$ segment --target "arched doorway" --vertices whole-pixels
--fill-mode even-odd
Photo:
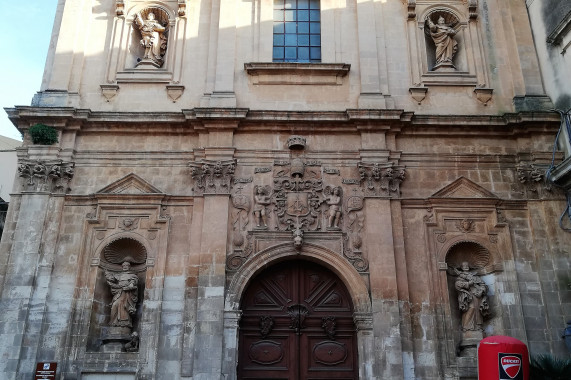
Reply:
[[[238,379],[287,379],[291,380],[320,379],[358,379],[357,342],[356,331],[353,320],[353,306],[349,293],[341,280],[331,271],[312,262],[301,260],[290,260],[270,267],[254,278],[245,291],[241,301],[242,317],[240,321]]]

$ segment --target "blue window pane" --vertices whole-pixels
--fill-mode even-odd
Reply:
[[[282,48],[278,48],[274,47],[273,52],[273,56],[274,60],[279,59],[283,59],[284,57],[284,49]]]
[[[320,9],[319,5],[319,0],[309,0],[311,10],[312,9]]]
[[[285,46],[297,46],[297,35],[295,34],[286,34],[285,37]]]
[[[308,34],[309,32],[309,23],[307,22],[298,22],[298,25],[297,32],[301,34]]]
[[[296,21],[295,13],[296,13],[295,11],[291,10],[286,10],[285,13],[285,21]]]
[[[309,21],[309,11],[305,10],[301,10],[297,12],[297,20],[300,21]]]
[[[311,50],[311,59],[314,60],[320,60],[321,58],[321,53],[320,48],[317,47],[317,48],[312,47]]]
[[[297,48],[293,47],[286,47],[285,50],[285,59],[288,60],[295,60],[297,57]]]
[[[295,9],[296,5],[296,0],[286,0],[285,3],[285,8],[288,9]]]
[[[309,46],[310,44],[310,40],[309,35],[298,35],[298,46]]]
[[[309,52],[310,54],[309,48],[300,47],[299,49],[298,47],[298,60],[301,61],[309,61]]]
[[[275,34],[274,37],[274,43],[273,41],[274,46],[284,46],[284,35],[282,34]]]
[[[320,35],[311,35],[310,38],[310,42],[311,46],[320,46]]]
[[[275,21],[283,21],[284,13],[282,10],[274,10],[273,15],[274,22]]]
[[[281,9],[279,8],[283,9],[284,7],[284,0],[274,0],[274,8],[277,9]]]
[[[320,32],[320,23],[316,22],[311,22],[310,25],[310,33],[313,34],[319,34]]]
[[[298,0],[298,9],[308,9],[309,7],[309,1],[307,0]]]
[[[297,24],[294,22],[287,22],[289,23],[285,23],[285,33],[296,33],[297,31]]]
[[[284,24],[282,23],[274,23],[274,33],[284,33]]]
[[[320,11],[318,10],[311,10],[310,13],[310,17],[311,21],[320,21]]]

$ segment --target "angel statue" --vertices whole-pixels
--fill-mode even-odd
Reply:
[[[111,304],[110,326],[132,328],[132,319],[131,315],[135,314],[136,310],[136,306],[138,299],[138,276],[130,269],[131,265],[128,261],[122,263],[122,272],[115,272],[105,271],[105,276],[113,297]]]
[[[436,24],[429,18],[425,19],[428,25],[428,29],[436,47],[436,55],[435,53],[436,64],[435,69],[441,66],[447,66],[453,68],[452,60],[458,49],[458,43],[454,38],[456,31],[451,25],[445,23],[444,17],[440,16]]]
[[[455,283],[455,287],[458,293],[458,302],[459,308],[462,313],[461,329],[465,333],[471,331],[483,331],[483,318],[489,315],[489,306],[487,298],[488,287],[480,277],[475,274],[470,272],[470,267],[468,262],[464,261],[461,265],[461,270],[452,267],[452,271],[457,277]]]
[[[254,191],[254,207],[253,212],[256,222],[256,227],[262,229],[267,229],[267,214],[266,207],[270,205],[271,201],[271,190],[269,186],[255,186]]]
[[[157,67],[161,67],[164,61],[163,57],[166,51],[167,43],[167,39],[165,35],[166,30],[165,26],[161,25],[155,18],[155,13],[149,12],[147,16],[147,20],[144,20],[140,12],[136,14],[135,22],[140,31],[142,38],[139,43],[145,48],[145,54],[138,64],[150,63]]]
[[[340,186],[334,187],[327,186],[324,190],[326,204],[329,205],[327,227],[329,229],[339,229],[339,224],[341,216],[342,190]]]

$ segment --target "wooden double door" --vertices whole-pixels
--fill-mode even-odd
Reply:
[[[353,306],[347,289],[337,276],[327,269],[307,261],[298,260],[284,262],[265,270],[252,281],[245,292],[241,306],[243,313],[240,324],[239,337],[239,352],[238,379],[279,379],[298,380],[321,379],[358,379],[356,332],[353,320]]]

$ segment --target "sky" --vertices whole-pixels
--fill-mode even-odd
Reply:
[[[2,81],[0,95],[0,135],[14,139],[21,140],[21,135],[9,120],[3,108],[19,105],[30,105],[33,96],[40,88],[56,10],[57,0],[32,0],[24,1],[0,0],[3,11],[3,30],[7,38],[2,38],[2,43],[7,45],[0,49],[0,68],[2,75]]]

